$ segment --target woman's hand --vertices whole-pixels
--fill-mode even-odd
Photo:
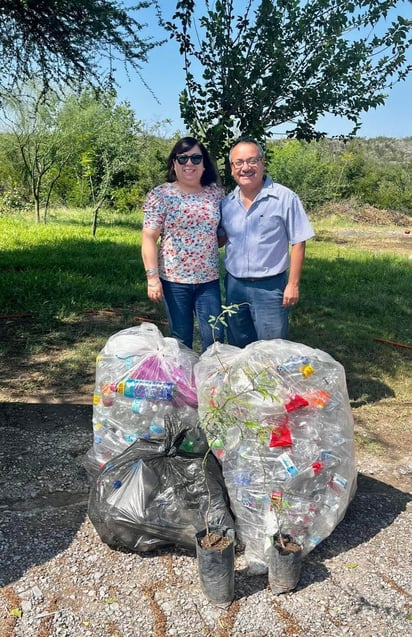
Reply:
[[[163,291],[161,282],[159,278],[149,278],[147,284],[147,290],[148,298],[154,302],[160,302],[163,298]]]

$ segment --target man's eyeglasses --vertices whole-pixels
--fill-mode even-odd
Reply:
[[[249,166],[254,166],[258,164],[263,158],[262,156],[258,156],[256,157],[251,157],[245,160],[241,159],[236,160],[231,162],[234,167],[237,168],[242,168],[245,163]]]
[[[185,155],[176,155],[176,161],[181,165],[185,165],[189,160],[190,159],[192,163],[192,164],[196,165],[200,164],[203,158],[202,154],[195,154],[189,155],[183,154]]]

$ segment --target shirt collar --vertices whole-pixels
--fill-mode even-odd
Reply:
[[[279,197],[276,191],[277,189],[277,185],[269,176],[265,175],[263,180],[263,184],[261,189],[258,194],[258,198],[262,198],[266,196],[270,196],[274,197],[278,199]],[[238,184],[230,194],[230,198],[233,200],[240,200],[240,188]]]

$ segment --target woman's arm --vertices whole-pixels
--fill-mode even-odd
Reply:
[[[141,247],[142,258],[145,268],[147,279],[147,293],[149,298],[154,301],[157,302],[161,300],[163,296],[162,287],[159,277],[158,268],[158,249],[157,244],[160,234],[160,229],[144,228],[142,232],[142,249]]]

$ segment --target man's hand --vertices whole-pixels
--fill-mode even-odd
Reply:
[[[299,298],[299,286],[291,283],[288,283],[285,288],[283,298],[283,306],[289,307],[294,305],[298,302]]]

